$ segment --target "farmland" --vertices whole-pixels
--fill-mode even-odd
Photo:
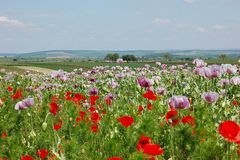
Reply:
[[[4,68],[8,71],[16,71],[22,73],[23,73],[25,69],[17,67],[15,66],[25,66],[45,68],[55,70],[61,69],[65,71],[70,72],[77,68],[83,68],[84,70],[88,70],[94,67],[99,66],[115,66],[119,65],[115,62],[107,62],[102,60],[90,59],[77,58],[75,59],[61,59],[63,58],[57,59],[58,58],[53,59],[49,59],[39,58],[33,59],[29,58],[23,59],[16,61],[15,62],[13,58],[0,58],[0,68]],[[121,64],[121,66],[127,66],[133,68],[142,67],[146,64],[148,64],[152,66],[155,66],[155,61],[153,60],[147,60],[143,61],[135,62],[130,62]],[[222,63],[229,64],[238,64],[238,59],[227,59],[223,60],[219,59],[212,59],[205,61],[209,64],[224,64]],[[186,63],[193,67],[192,61],[187,61],[175,60],[173,61],[164,61],[165,64],[169,65],[173,65],[184,64]]]
[[[207,63],[198,59],[188,65],[183,62],[156,63],[151,61],[148,66],[145,62],[138,63],[134,62],[128,63],[105,62],[101,61],[90,62],[86,61],[77,62],[71,61],[65,62],[56,60],[49,62],[33,61],[29,62],[23,61],[14,62],[5,60],[0,66],[7,70],[1,75],[0,112],[0,159],[16,159],[29,160],[33,159],[88,160],[127,160],[154,159],[158,160],[205,159],[217,160],[222,159],[238,159],[240,150],[239,146],[240,130],[239,108],[240,104],[240,87],[239,66],[236,61],[230,61],[236,65],[226,64],[211,65],[212,61]],[[36,67],[52,69],[52,73],[44,74],[36,72],[24,72],[28,67]],[[18,73],[12,73],[8,71],[15,71]]]

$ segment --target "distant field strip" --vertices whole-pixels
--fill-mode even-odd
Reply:
[[[37,72],[46,73],[50,73],[54,70],[51,69],[38,67],[30,66],[15,66],[15,67],[20,69],[32,71]]]

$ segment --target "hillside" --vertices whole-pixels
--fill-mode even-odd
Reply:
[[[1,57],[6,56],[10,57],[23,58],[93,58],[102,59],[109,53],[117,53],[121,56],[127,54],[132,54],[138,57],[141,57],[149,59],[156,58],[163,58],[165,53],[169,53],[171,57],[171,58],[175,59],[192,58],[205,58],[203,59],[212,58],[216,58],[221,54],[225,54],[230,58],[239,58],[240,54],[240,50],[236,49],[237,50],[113,50],[61,50],[55,50],[43,51],[27,53],[21,53],[17,54],[13,53],[7,54],[9,53],[4,53],[0,54]]]

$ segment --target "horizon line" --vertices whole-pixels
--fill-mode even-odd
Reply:
[[[199,49],[195,48],[197,49],[54,49],[44,50],[40,50],[24,52],[0,52],[0,54],[19,54],[30,53],[39,52],[56,51],[196,51],[194,50],[199,51],[205,51],[209,50],[214,51],[219,51],[217,50],[221,51],[222,49],[222,51],[229,50],[240,50],[240,48],[223,48],[207,49]]]

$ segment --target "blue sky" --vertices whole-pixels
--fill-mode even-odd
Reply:
[[[27,52],[43,50],[62,49],[83,49],[106,50],[121,50],[142,49],[146,50],[151,49],[155,50],[162,49],[217,49],[240,48],[240,0],[38,0],[0,0],[0,53],[7,52]]]

